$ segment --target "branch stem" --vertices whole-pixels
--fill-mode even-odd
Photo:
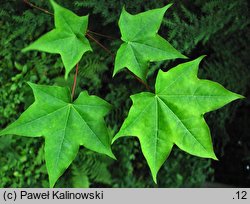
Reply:
[[[75,72],[73,86],[72,86],[71,101],[73,102],[75,92],[77,81],[78,71],[79,67],[79,63],[77,63]]]
[[[98,41],[92,36],[88,33],[86,33],[87,38],[88,37],[96,43],[107,52],[113,56],[114,56],[112,52],[102,44]]]
[[[23,2],[34,8],[39,10],[45,13],[53,16],[54,14],[45,9],[39,7],[33,4],[27,0],[23,0]]]
[[[102,34],[89,30],[87,32],[91,33],[98,36],[104,37],[110,39],[117,39],[111,36]]]
[[[23,0],[23,2],[30,6],[31,7],[32,7],[41,11],[47,14],[54,16],[54,14],[43,8],[39,7],[34,4],[30,2],[28,1],[30,0]],[[96,35],[110,39],[115,39],[115,38],[110,36],[99,33],[89,30],[87,32],[91,33],[95,35]]]
[[[148,84],[138,77],[132,72],[129,70],[126,71],[133,76],[135,76],[133,77],[139,81],[137,82],[139,82],[145,86],[145,87],[148,91],[152,91],[152,90]]]

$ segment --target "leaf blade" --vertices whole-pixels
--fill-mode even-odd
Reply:
[[[54,54],[60,54],[64,65],[66,70],[65,73],[65,78],[67,79],[69,73],[73,68],[80,60],[84,54],[84,53],[88,51],[92,51],[92,49],[87,38],[85,36],[87,30],[88,22],[88,16],[84,16],[80,17],[75,14],[69,10],[62,7],[56,3],[52,0],[51,3],[54,9],[55,13],[55,29],[45,34],[39,38],[33,43],[28,46],[21,51],[25,52],[35,50],[46,52]]]
[[[71,102],[69,89],[56,86],[51,86],[37,85],[29,83],[35,96],[35,102],[13,123],[0,132],[0,135],[14,134],[22,136],[39,137],[43,136],[45,139],[45,157],[47,169],[49,174],[50,186],[53,187],[58,179],[70,165],[74,159],[80,146],[84,146],[92,150],[109,156],[115,159],[110,146],[110,137],[103,117],[110,111],[111,107],[107,102],[95,96],[89,96],[86,91],[81,93],[76,101],[72,103]]]
[[[126,67],[128,69],[144,81],[146,81],[146,74],[147,76],[149,62],[159,61],[180,58],[187,58],[180,53],[168,42],[160,36],[157,33],[159,29],[164,15],[166,11],[171,5],[171,3],[162,8],[155,9],[144,12],[134,15],[129,14],[125,9],[123,9],[119,20],[119,27],[121,32],[123,43],[118,50],[116,55],[113,76],[119,71]]]
[[[156,182],[157,173],[162,165],[169,155],[174,144],[187,153],[204,158],[210,158],[218,160],[214,152],[209,128],[203,117],[205,113],[219,108],[234,100],[245,98],[242,96],[229,91],[219,84],[208,80],[200,80],[197,76],[199,64],[204,57],[203,55],[195,60],[181,64],[171,69],[167,72],[159,71],[157,77],[155,87],[155,94],[146,92],[142,92],[131,97],[133,102],[127,117],[118,132],[114,137],[113,142],[121,137],[128,136],[133,136],[138,137],[141,145],[142,152],[146,159],[152,174],[154,182]]]

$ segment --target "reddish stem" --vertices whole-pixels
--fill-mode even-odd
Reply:
[[[79,63],[77,63],[74,77],[74,81],[72,89],[71,97],[72,103],[73,101],[75,92],[77,80],[79,65]]]
[[[54,15],[54,14],[45,9],[39,7],[31,3],[27,0],[23,0],[23,2],[34,8],[35,8],[45,13],[50,15]]]
[[[114,56],[112,52],[98,41],[93,37],[89,34],[87,32],[86,35],[88,37],[96,43],[107,52],[113,56]]]
[[[116,39],[114,37],[107,35],[101,34],[90,30],[86,31],[95,35],[107,38],[112,39]]]
[[[148,91],[152,91],[152,90],[149,85],[138,77],[132,72],[129,70],[127,70],[128,73],[135,77],[135,79],[136,79],[142,84],[143,84]]]
[[[87,36],[92,40],[95,42],[107,52],[113,56],[114,59],[114,54],[107,48],[98,41],[93,37],[89,34],[87,32],[86,35]],[[130,71],[128,69],[128,73],[135,77],[139,82],[145,86],[148,91],[151,91],[151,89],[147,83],[146,83]]]
[[[47,14],[54,16],[54,14],[43,8],[39,7],[32,3],[27,0],[23,0],[23,2],[29,5],[29,6],[39,10]],[[106,35],[102,34],[89,30],[87,31],[90,33],[92,33],[96,35],[111,39],[115,39],[116,38]]]

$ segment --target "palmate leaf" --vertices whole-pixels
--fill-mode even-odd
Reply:
[[[127,12],[123,8],[119,21],[119,25],[122,37],[123,43],[118,50],[116,55],[114,71],[113,76],[119,71],[124,68],[128,68],[133,73],[144,81],[146,80],[146,76],[148,69],[149,62],[166,60],[180,58],[187,58],[180,53],[167,41],[159,35],[157,33],[159,29],[164,15],[166,11],[171,5],[170,4],[162,8],[150,10],[136,15],[132,15]]]
[[[71,11],[64,8],[59,5],[52,0],[50,1],[54,9],[54,17],[55,29],[49,32],[42,36],[37,40],[33,43],[27,47],[23,49],[24,52],[32,50],[37,50],[46,52],[51,53],[55,53],[60,54],[64,65],[66,70],[65,75],[66,79],[72,69],[80,60],[85,52],[92,50],[88,40],[85,36],[87,30],[88,22],[88,16],[84,16],[80,17],[75,14]]]
[[[56,86],[51,86],[37,85],[29,83],[34,93],[35,101],[16,121],[0,132],[0,135],[13,134],[23,136],[36,137],[45,136],[45,158],[51,187],[53,187],[58,178],[60,177],[72,162],[77,154],[80,145],[97,152],[102,153],[114,158],[110,145],[111,141],[103,118],[109,111],[112,106],[105,101],[96,96],[89,96],[86,91],[82,92],[72,104],[69,89]]]
[[[174,144],[190,154],[201,157],[216,159],[213,149],[212,142],[209,129],[203,117],[206,112],[212,111],[217,109],[234,100],[244,97],[229,91],[219,84],[215,82],[207,80],[201,80],[197,78],[198,66],[203,57],[201,57],[193,61],[181,64],[167,72],[159,71],[156,81],[155,89],[155,93],[144,92],[131,96],[133,103],[128,115],[120,130],[116,135],[113,141],[124,136],[134,136],[138,137],[140,142],[142,151],[150,168],[154,181],[156,182],[157,173],[160,168],[169,155]]]

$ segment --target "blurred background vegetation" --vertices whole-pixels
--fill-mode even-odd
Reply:
[[[196,187],[207,186],[207,182],[217,182],[239,187],[250,186],[250,154],[249,119],[250,115],[249,90],[250,74],[249,70],[250,36],[249,0],[195,0],[191,1],[183,0],[175,0],[173,5],[167,12],[159,33],[184,54],[193,59],[203,54],[207,55],[200,68],[199,77],[213,80],[222,84],[228,89],[246,96],[244,101],[238,101],[205,116],[210,127],[216,153],[220,160],[216,162],[189,155],[175,148],[159,172],[157,185],[153,183],[147,164],[141,153],[139,142],[134,138],[123,138],[116,142],[112,148],[118,160],[114,161],[106,157],[81,148],[77,157],[71,166],[59,180],[56,187]],[[38,52],[21,53],[21,49],[39,37],[53,28],[53,17],[29,6],[21,0],[1,0],[0,5],[0,125],[1,129],[15,120],[34,101],[31,90],[25,82],[30,81],[35,83],[67,86],[72,87],[73,71],[67,81],[64,80],[64,71],[60,56]],[[116,133],[127,114],[131,103],[129,96],[145,90],[143,86],[125,72],[120,73],[112,79],[113,63],[113,55],[105,51],[93,41],[91,42],[94,52],[86,54],[81,61],[77,93],[84,89],[105,99],[114,105],[112,112],[105,118],[112,134]],[[45,165],[43,147],[43,139],[10,136],[0,137],[0,187],[48,187],[48,177]],[[121,43],[119,30],[117,24],[121,10],[124,5],[131,14],[166,5],[170,1],[128,0],[57,0],[58,3],[80,15],[90,14],[89,30],[111,36],[113,40],[90,33],[114,54]],[[158,69],[166,70],[183,61],[178,60],[151,64],[148,80],[149,84],[153,87],[155,77]],[[50,11],[53,11],[47,0],[32,0],[31,2]]]

